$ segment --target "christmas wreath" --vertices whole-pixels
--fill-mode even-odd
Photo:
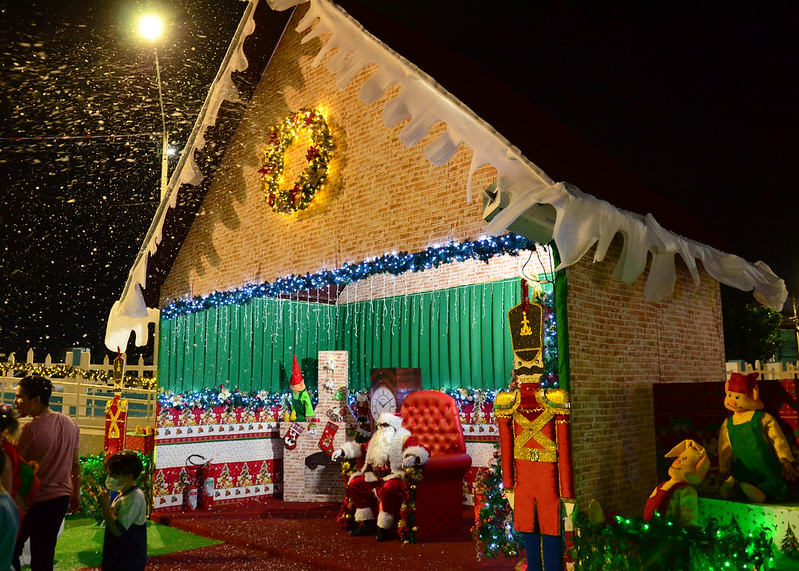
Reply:
[[[334,145],[325,117],[318,110],[304,108],[292,113],[270,131],[267,147],[264,151],[264,158],[262,166],[258,171],[261,175],[261,187],[267,202],[274,211],[283,214],[289,214],[307,208],[327,180],[328,168]],[[302,129],[308,129],[312,143],[305,155],[308,163],[293,185],[286,189],[281,188],[285,153]]]

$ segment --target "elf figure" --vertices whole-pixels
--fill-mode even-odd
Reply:
[[[290,380],[290,386],[292,393],[291,407],[293,412],[292,419],[301,422],[313,418],[314,412],[310,396],[307,391],[296,356],[294,354],[292,374]]]
[[[669,479],[662,482],[653,490],[645,505],[643,519],[649,523],[656,513],[666,518],[673,523],[684,528],[695,528],[699,526],[698,494],[695,487],[702,483],[710,467],[710,460],[704,447],[693,440],[688,439],[681,442],[666,454],[665,458],[675,458],[668,470]],[[592,499],[587,510],[590,521],[595,524],[612,523],[614,519],[610,514],[606,515],[598,500]]]
[[[502,391],[496,396],[495,409],[499,427],[504,489],[506,496],[514,512],[514,529],[523,533],[529,570],[563,570],[563,544],[561,536],[562,501],[573,501],[574,496],[569,439],[569,396],[566,390],[545,388],[541,386],[541,377],[544,373],[542,333],[543,309],[540,305],[529,302],[523,291],[523,302],[510,310],[508,316],[515,358],[513,375],[514,379],[508,390]]]
[[[758,372],[745,375],[734,372],[725,384],[725,407],[733,412],[732,416],[722,423],[718,444],[720,477],[725,479],[718,492],[722,498],[735,497],[740,490],[752,502],[780,501],[785,498],[787,491],[786,480],[795,481],[799,475],[793,466],[794,456],[786,439],[775,418],[762,410],[765,404],[760,399],[757,384]]]

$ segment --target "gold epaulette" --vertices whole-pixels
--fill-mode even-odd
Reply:
[[[569,393],[564,389],[541,389],[536,392],[536,399],[542,406],[556,410],[558,414],[570,414],[570,408]]]
[[[515,411],[518,407],[521,401],[521,395],[519,390],[503,390],[498,392],[495,399],[494,410],[495,415],[499,417],[507,417],[512,416]]]

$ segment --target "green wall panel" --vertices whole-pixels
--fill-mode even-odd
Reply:
[[[287,299],[258,298],[240,306],[223,306],[162,321],[160,331],[159,380],[164,389],[183,392],[222,384],[245,391],[287,392],[293,354],[298,356],[307,385],[312,389],[317,386],[318,352],[324,350],[348,350],[350,355],[350,386],[355,389],[368,387],[370,370],[374,368],[421,367],[424,388],[440,389],[458,387],[497,389],[507,386],[512,363],[512,349],[506,323],[506,312],[520,300],[518,278],[366,301],[333,305]]]

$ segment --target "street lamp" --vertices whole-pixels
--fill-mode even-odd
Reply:
[[[147,40],[152,41],[154,50],[156,71],[156,76],[162,125],[162,150],[160,192],[160,197],[162,201],[166,193],[167,185],[168,163],[168,134],[166,128],[165,113],[164,109],[159,60],[156,42],[162,35],[164,28],[161,18],[156,15],[149,14],[140,18],[138,28],[139,34]]]

